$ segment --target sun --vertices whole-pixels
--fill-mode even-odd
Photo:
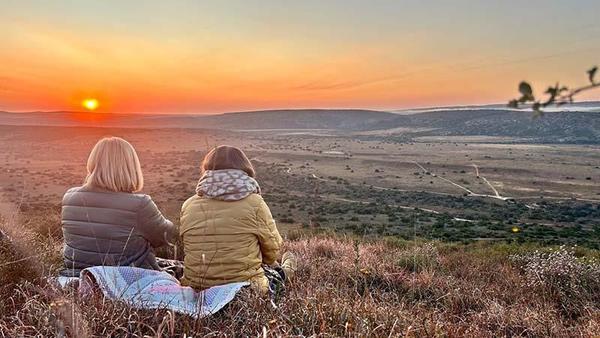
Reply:
[[[99,105],[99,101],[97,99],[91,98],[86,98],[88,99],[84,99],[81,104],[82,104],[83,107],[90,111],[93,111],[97,109]]]

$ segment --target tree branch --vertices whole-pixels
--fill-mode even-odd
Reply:
[[[565,86],[561,87],[558,82],[555,86],[547,88],[545,94],[549,95],[548,99],[545,101],[536,100],[531,87],[528,82],[522,81],[519,86],[519,92],[522,94],[520,98],[509,101],[508,106],[514,108],[531,107],[536,113],[541,114],[543,113],[542,109],[551,105],[560,106],[566,104],[571,104],[574,102],[575,96],[582,92],[594,89],[600,87],[600,82],[596,82],[594,78],[598,67],[594,67],[587,71],[590,84],[574,89],[570,89]],[[528,105],[531,101],[531,106]]]

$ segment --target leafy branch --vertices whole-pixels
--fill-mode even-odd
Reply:
[[[600,82],[595,81],[595,76],[598,70],[598,66],[595,66],[587,71],[589,84],[578,88],[570,88],[566,86],[562,86],[558,83],[554,86],[547,87],[549,88],[543,93],[548,95],[547,100],[542,100],[538,99],[534,96],[532,87],[528,82],[522,81],[519,85],[520,98],[509,101],[508,107],[515,108],[519,108],[530,103],[533,110],[539,115],[543,114],[543,108],[552,105],[560,106],[573,103],[575,96],[582,92],[593,89],[600,86]]]

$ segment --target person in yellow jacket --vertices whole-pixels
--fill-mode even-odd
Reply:
[[[291,278],[296,269],[296,261],[294,255],[288,252],[283,255],[281,265],[277,264],[283,242],[269,208],[260,194],[260,188],[255,178],[255,170],[246,155],[239,148],[228,146],[218,146],[210,151],[205,157],[201,166],[201,175],[196,190],[196,194],[185,201],[182,207],[180,233],[183,242],[185,257],[182,284],[201,290],[214,286],[235,282],[250,281],[251,285],[265,294],[272,285],[272,270],[280,274],[276,278],[282,281]]]

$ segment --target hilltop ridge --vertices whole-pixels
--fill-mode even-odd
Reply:
[[[329,133],[348,135],[348,132],[369,132],[370,137],[382,137],[405,141],[413,141],[425,137],[470,136],[481,136],[514,138],[513,142],[542,143],[571,143],[600,144],[600,112],[584,107],[579,111],[549,111],[539,118],[535,118],[532,112],[488,107],[468,107],[459,109],[436,109],[407,115],[384,111],[351,109],[297,109],[223,113],[215,115],[115,114],[69,112],[46,112],[16,113],[0,112],[0,125],[75,126],[137,128],[175,128],[244,131],[293,130],[325,130]]]

